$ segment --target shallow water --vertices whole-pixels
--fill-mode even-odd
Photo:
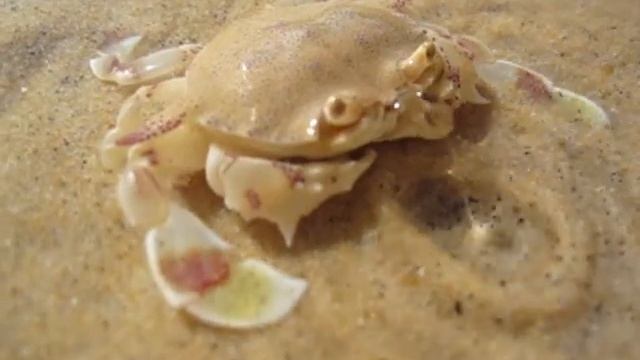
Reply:
[[[487,123],[461,121],[457,139],[430,143],[415,141],[376,145],[381,158],[350,194],[335,198],[305,220],[294,248],[287,251],[274,227],[261,221],[246,225],[205,189],[203,179],[195,178],[186,194],[199,214],[248,255],[265,257],[284,270],[309,279],[312,288],[295,312],[281,324],[261,331],[242,333],[207,328],[168,308],[153,284],[144,258],[140,235],[124,226],[112,195],[115,176],[101,169],[95,149],[128,91],[98,82],[89,74],[87,61],[109,31],[146,33],[153,48],[210,39],[225,22],[260,4],[230,1],[194,1],[180,9],[171,1],[104,2],[68,1],[7,1],[0,4],[0,147],[0,315],[0,358],[165,358],[174,357],[240,359],[460,359],[472,358],[544,359],[632,359],[640,357],[635,334],[640,331],[639,288],[640,166],[636,143],[640,140],[640,95],[635,91],[640,80],[640,9],[634,1],[423,1],[416,13],[455,32],[474,34],[500,56],[529,66],[551,77],[557,84],[594,98],[610,112],[613,125],[601,130],[536,114],[526,99],[516,99],[513,106],[495,109]],[[474,224],[493,225],[493,239],[485,244],[464,236]]]

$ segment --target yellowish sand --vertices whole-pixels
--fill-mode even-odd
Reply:
[[[0,316],[0,359],[375,359],[640,359],[640,311],[638,307],[640,268],[640,158],[637,154],[640,131],[637,114],[640,110],[640,7],[635,0],[530,1],[468,0],[419,0],[418,14],[455,32],[474,34],[503,57],[525,64],[550,76],[559,84],[595,99],[613,114],[613,128],[583,137],[569,128],[542,121],[522,124],[517,112],[506,113],[481,144],[467,144],[452,157],[448,143],[409,142],[380,146],[381,159],[353,192],[329,202],[305,221],[294,250],[285,249],[275,228],[262,222],[246,225],[196,180],[188,194],[198,213],[248,255],[265,258],[290,273],[308,278],[312,287],[295,312],[279,325],[259,331],[235,332],[204,327],[168,307],[153,284],[145,263],[140,234],[124,226],[112,195],[115,175],[102,170],[95,149],[128,92],[93,79],[87,62],[108,32],[144,33],[154,48],[192,41],[207,42],[224,23],[263,3],[259,1],[146,1],[21,0],[0,2]],[[586,258],[553,261],[587,261],[589,277],[578,291],[581,300],[556,316],[502,317],[499,310],[441,282],[441,264],[429,260],[434,243],[491,280],[509,273],[510,251],[489,258],[506,260],[487,264],[457,248],[441,225],[421,228],[419,215],[414,228],[397,219],[396,208],[427,212],[411,200],[419,197],[422,178],[440,176],[450,167],[473,178],[473,164],[489,165],[477,171],[486,179],[512,170],[517,176],[534,175],[562,194],[570,222],[584,221],[584,236],[575,241],[592,244]],[[525,279],[515,277],[507,286],[530,286]],[[536,257],[550,256],[542,244]],[[434,183],[428,184],[427,195],[433,193]]]

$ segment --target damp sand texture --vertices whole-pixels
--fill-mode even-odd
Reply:
[[[640,331],[639,240],[640,166],[638,158],[640,95],[635,91],[640,80],[640,8],[634,0],[590,1],[415,1],[417,14],[454,32],[475,35],[499,56],[539,70],[560,85],[596,100],[612,114],[612,128],[582,137],[569,127],[554,126],[544,121],[524,123],[511,108],[480,143],[471,142],[452,156],[446,144],[409,141],[379,146],[380,160],[350,193],[331,200],[303,222],[295,248],[286,250],[276,229],[264,222],[244,223],[205,188],[203,180],[196,179],[185,194],[200,216],[248,256],[262,257],[288,272],[306,278],[312,286],[298,308],[280,324],[259,331],[233,332],[203,326],[166,305],[149,275],[140,234],[124,226],[112,192],[117,175],[102,170],[96,148],[129,92],[93,79],[87,63],[109,32],[145,33],[149,49],[210,40],[225,23],[267,2],[221,1],[193,1],[181,6],[169,1],[104,2],[71,0],[49,1],[0,1],[0,270],[0,359],[161,359],[179,357],[198,359],[585,359],[637,359],[640,347],[634,336]],[[459,185],[440,176],[449,168],[471,169],[479,164],[491,164],[470,175],[487,179],[464,188],[474,192],[477,216],[524,219],[523,229],[541,230],[549,219],[546,207],[526,209],[517,188],[491,178],[509,171],[520,176],[533,172],[561,197],[564,213],[587,221],[581,232],[591,245],[583,260],[589,271],[578,304],[556,317],[505,317],[496,309],[459,290],[464,284],[444,285],[439,279],[448,267],[429,258],[433,245],[502,286],[527,286],[526,282],[499,277],[510,272],[516,246],[480,256],[467,251],[452,235],[469,225],[446,216],[456,212]],[[523,263],[535,268],[535,261],[578,261],[570,258],[551,259],[545,241],[531,245],[531,257]],[[413,200],[443,198],[455,200],[431,207]],[[420,173],[407,171],[413,168],[427,169]]]

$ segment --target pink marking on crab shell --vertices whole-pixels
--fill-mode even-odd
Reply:
[[[527,92],[530,97],[534,100],[539,101],[547,101],[552,100],[552,95],[551,91],[546,83],[538,76],[532,73],[522,69],[518,69],[518,77],[516,83],[516,87],[523,90]]]
[[[116,140],[115,144],[119,146],[129,146],[144,142],[174,130],[182,124],[183,113],[178,118],[159,120],[151,120],[146,123],[138,130],[125,135],[117,140]]]
[[[249,189],[245,191],[245,196],[250,206],[253,210],[257,210],[261,207],[262,203],[259,194],[255,191],[251,189]]]
[[[450,72],[447,78],[452,81],[456,88],[460,88],[461,86],[461,78],[459,69],[455,67],[451,67]]]

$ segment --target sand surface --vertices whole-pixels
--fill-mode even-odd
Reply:
[[[410,185],[413,174],[402,173],[413,165],[439,170],[450,165],[442,148],[411,142],[380,147],[381,161],[351,194],[334,199],[304,222],[298,246],[289,251],[283,247],[275,227],[259,222],[247,226],[196,180],[188,196],[201,216],[249,255],[266,258],[289,272],[309,279],[312,290],[292,315],[278,326],[248,333],[210,329],[169,308],[156,289],[147,270],[140,235],[124,225],[112,194],[116,175],[102,170],[95,150],[129,91],[99,82],[89,73],[88,60],[109,32],[145,33],[150,49],[195,41],[206,42],[226,23],[246,11],[261,6],[263,1],[165,1],[1,0],[0,5],[0,273],[0,358],[5,359],[362,359],[640,359],[637,335],[640,331],[639,241],[640,165],[632,153],[637,153],[640,69],[640,8],[636,0],[507,1],[487,0],[416,1],[418,14],[455,32],[474,34],[502,57],[522,63],[548,75],[559,84],[597,100],[613,115],[614,129],[602,141],[622,144],[614,149],[600,145],[576,161],[579,175],[589,179],[579,191],[592,202],[577,199],[572,211],[589,215],[608,208],[618,211],[592,221],[603,226],[589,233],[595,244],[590,261],[595,263],[582,307],[557,323],[550,319],[524,324],[493,316],[443,292],[428,278],[439,270],[428,261],[430,238],[418,239],[410,231],[398,230],[385,213],[392,203],[396,178]],[[409,166],[398,166],[395,160],[410,154]],[[591,168],[609,171],[605,176],[587,174]],[[611,168],[614,163],[624,165],[622,172]]]

